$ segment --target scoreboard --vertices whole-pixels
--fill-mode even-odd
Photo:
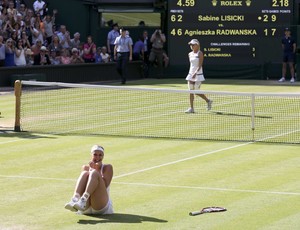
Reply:
[[[187,54],[191,51],[188,45],[189,41],[194,38],[198,39],[205,58],[205,64],[232,65],[246,65],[279,62],[282,60],[281,39],[284,35],[284,29],[292,24],[293,16],[293,0],[168,0],[168,52],[171,65],[179,65],[188,64],[188,59]]]

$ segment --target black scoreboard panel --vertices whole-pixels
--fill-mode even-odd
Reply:
[[[180,65],[188,63],[187,56],[190,49],[187,43],[192,39],[196,38],[200,41],[201,47],[205,57],[205,64],[232,65],[242,65],[268,63],[281,61],[281,39],[284,34],[284,28],[292,25],[293,11],[293,0],[168,0],[168,49],[171,65]]]

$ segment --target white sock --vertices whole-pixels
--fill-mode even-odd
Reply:
[[[80,194],[79,193],[75,193],[73,197],[72,198],[73,201],[76,202],[80,199]]]
[[[82,195],[82,199],[83,198],[86,200],[88,200],[90,196],[91,195],[87,192],[86,192]]]

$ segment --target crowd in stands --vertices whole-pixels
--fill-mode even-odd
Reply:
[[[113,48],[116,37],[120,35],[117,22],[111,25],[112,29],[107,36],[107,46],[97,47],[93,40],[92,36],[88,36],[85,42],[81,41],[80,33],[76,32],[72,36],[65,25],[56,26],[55,22],[58,11],[54,9],[52,12],[48,11],[47,3],[42,0],[35,0],[32,6],[28,6],[21,0],[16,1],[12,0],[0,0],[0,66],[8,66],[45,65],[75,64],[77,63],[105,63],[114,61]],[[148,38],[148,34],[145,30],[143,34],[134,44],[133,49],[133,60],[143,60],[146,67],[149,65],[149,57],[151,50],[152,41]],[[164,67],[168,66],[168,58],[165,52],[163,54]],[[129,36],[128,30],[126,35]]]
[[[27,6],[20,0],[18,5],[14,0],[2,0],[0,3],[0,66],[14,66],[37,65],[53,65],[64,64],[87,63],[98,63],[111,61],[110,57],[105,46],[97,48],[91,36],[88,37],[86,42],[81,42],[79,31],[72,35],[69,33],[65,25],[60,25],[58,29],[55,22],[57,10],[48,13],[47,5],[44,1],[36,0],[31,7]]]

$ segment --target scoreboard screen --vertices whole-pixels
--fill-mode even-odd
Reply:
[[[168,0],[168,49],[171,65],[182,65],[188,63],[187,53],[191,51],[188,43],[191,39],[195,38],[199,40],[205,59],[205,64],[234,65],[257,64],[275,62],[281,62],[282,58],[281,47],[281,39],[284,35],[284,29],[292,24],[293,14],[293,0]]]

